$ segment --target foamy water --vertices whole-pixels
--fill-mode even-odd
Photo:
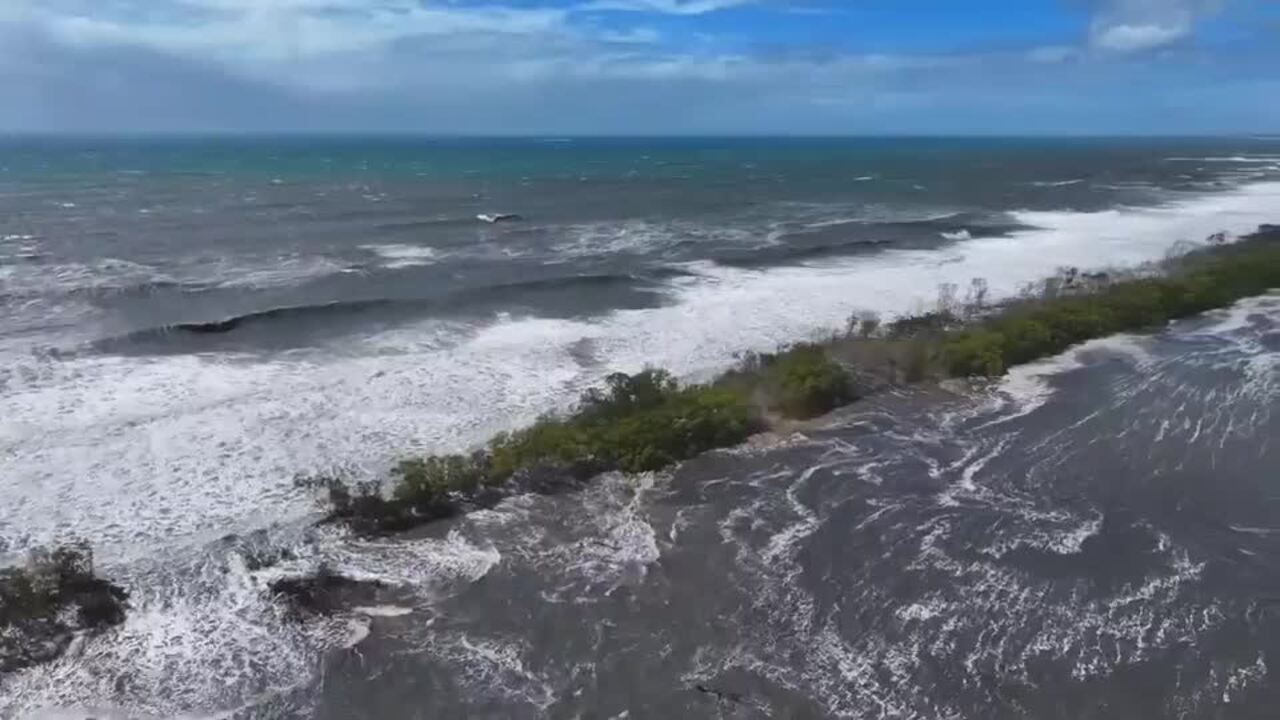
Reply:
[[[394,269],[432,264],[437,260],[438,254],[434,248],[426,246],[399,244],[383,244],[381,245],[363,245],[362,248],[377,255],[386,261],[385,266]]]
[[[1245,232],[1268,220],[1280,201],[1280,183],[1268,183],[1161,207],[1088,213],[1018,213],[1018,220],[1044,229],[957,243],[942,250],[890,251],[874,256],[755,271],[701,263],[691,267],[696,274],[674,280],[668,307],[617,311],[593,322],[511,317],[471,332],[428,321],[321,349],[282,355],[269,360],[221,354],[143,357],[85,356],[56,360],[11,355],[4,421],[0,429],[7,466],[0,487],[0,538],[11,552],[74,534],[93,537],[105,558],[145,555],[150,547],[200,542],[221,533],[313,513],[312,497],[293,488],[294,474],[340,467],[374,475],[404,452],[462,449],[573,401],[579,392],[611,370],[635,371],[647,365],[666,367],[685,377],[704,377],[727,366],[743,350],[762,350],[840,328],[852,312],[894,313],[930,307],[942,282],[966,286],[972,278],[985,278],[997,298],[1069,264],[1087,268],[1130,265],[1163,257],[1175,241],[1199,242],[1215,231]]]
[[[919,549],[888,564],[938,574],[973,597],[921,594],[885,615],[913,625],[908,645],[848,644],[804,583],[800,558],[834,528],[810,495],[831,489],[830,478],[888,496],[871,525],[913,496],[943,515],[997,505],[1016,529],[982,550],[995,561],[1026,551],[1080,554],[1106,534],[1098,512],[1039,506],[1035,494],[992,488],[1010,457],[1019,455],[1018,432],[1055,398],[1056,379],[1086,367],[1091,352],[1109,352],[1142,379],[1168,371],[1145,355],[1146,339],[1110,338],[1018,370],[948,422],[889,428],[879,449],[867,438],[832,438],[824,446],[798,434],[771,449],[711,456],[771,465],[691,485],[722,490],[745,477],[755,496],[715,520],[701,495],[670,509],[657,501],[680,480],[610,476],[571,496],[516,498],[447,526],[437,537],[370,542],[306,523],[317,514],[316,497],[294,486],[296,474],[334,471],[374,478],[404,454],[463,449],[568,404],[608,372],[659,365],[696,380],[726,368],[743,350],[760,350],[841,329],[851,312],[893,315],[932,307],[940,286],[985,278],[995,300],[1066,265],[1100,269],[1160,259],[1176,241],[1198,243],[1219,230],[1240,234],[1275,219],[1280,183],[1257,184],[1155,207],[1123,207],[1101,212],[1014,211],[1011,219],[1034,228],[1004,234],[1009,216],[973,211],[1002,193],[1021,192],[1038,207],[1097,207],[1111,191],[1082,179],[1109,162],[1067,170],[1065,156],[1008,179],[939,162],[915,183],[890,166],[846,162],[837,180],[803,186],[813,166],[775,163],[758,186],[744,185],[737,163],[715,182],[575,182],[569,195],[557,179],[520,195],[508,179],[397,182],[379,177],[342,189],[318,178],[175,187],[173,207],[129,214],[183,225],[118,224],[117,210],[90,196],[0,234],[0,293],[18,313],[0,343],[0,557],[72,537],[92,539],[102,571],[133,592],[133,608],[123,626],[76,645],[64,659],[7,679],[0,689],[0,714],[39,711],[48,717],[221,717],[270,712],[328,672],[327,652],[358,659],[389,630],[476,697],[513,699],[536,714],[589,681],[543,662],[577,646],[526,650],[543,626],[522,615],[512,628],[463,621],[471,606],[448,607],[454,593],[528,573],[543,582],[534,596],[508,595],[537,616],[564,613],[561,626],[612,628],[633,618],[642,587],[714,596],[666,561],[685,548],[700,561],[717,536],[734,549],[715,560],[773,584],[751,592],[768,622],[760,640],[704,650],[682,681],[696,684],[724,667],[749,667],[790,687],[809,687],[833,709],[877,707],[910,717],[912,650],[955,643],[1000,615],[1016,628],[1050,610],[1045,632],[1013,666],[1024,670],[1035,649],[1072,654],[1080,678],[1103,673],[1102,640],[1080,652],[1078,628],[1127,643],[1162,643],[1216,623],[1203,607],[1179,608],[1154,636],[1148,603],[1169,601],[1201,568],[1162,535],[1160,552],[1178,562],[1106,603],[1043,602],[1014,572],[954,557],[944,523],[919,528]],[[1275,354],[1254,348],[1219,412],[1199,412],[1205,397],[1193,388],[1161,418],[1157,436],[1199,445],[1264,429],[1276,381]],[[327,620],[293,623],[267,589],[270,581],[324,568],[387,584],[389,594]],[[162,329],[169,322],[220,320],[282,307],[303,311],[343,301],[385,298],[419,304],[383,325],[378,314],[296,314],[196,337]],[[662,302],[554,282],[582,274],[624,279],[675,263],[686,275],[659,273]],[[496,227],[441,226],[433,217],[471,217],[467,203],[493,204],[488,192],[506,193],[529,221]],[[504,290],[493,314],[461,318],[420,308],[528,278],[532,291]],[[1206,344],[1251,332],[1253,311],[1273,312],[1265,300],[1216,313],[1195,329]],[[1224,170],[1182,177],[1215,183],[1275,164],[1270,154],[1237,158],[1226,148],[1194,159]],[[84,342],[139,329],[159,332],[154,344],[102,353]],[[293,330],[297,319],[311,333],[283,348],[240,340]],[[250,569],[248,544],[290,551],[271,568]],[[965,177],[992,181],[990,197],[948,193],[947,183]],[[1108,407],[1153,391],[1131,378],[1103,398]],[[976,674],[1002,658],[999,646],[962,654]],[[1138,203],[1160,183],[1107,177]],[[892,492],[904,480],[945,485],[936,495]],[[541,293],[570,299],[545,313],[522,302]],[[1232,670],[1233,692],[1244,692],[1258,673],[1253,665]],[[770,655],[800,648],[813,657],[795,667]],[[778,469],[775,452],[797,452],[802,466]],[[749,270],[707,260],[733,256],[759,262]],[[1155,163],[1197,174],[1198,166],[1163,159]],[[825,194],[847,181],[859,189],[852,195]],[[821,253],[751,255],[759,249]],[[901,690],[879,681],[886,668]]]

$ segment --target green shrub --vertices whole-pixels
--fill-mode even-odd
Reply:
[[[1005,372],[1004,355],[1004,337],[999,333],[985,328],[960,333],[949,340],[943,348],[949,374],[955,377],[988,376],[998,376]]]
[[[624,416],[661,405],[679,392],[678,384],[667,371],[658,369],[646,369],[637,374],[615,373],[605,378],[605,389],[590,389],[581,396],[579,406],[579,419],[602,420]]]
[[[489,459],[484,453],[467,456],[461,455],[435,456],[425,458],[404,460],[392,472],[399,479],[394,492],[396,498],[424,506],[438,505],[447,502],[451,493],[473,493],[489,476]]]
[[[592,434],[596,456],[609,468],[632,472],[656,470],[710,449],[740,442],[760,427],[752,408],[743,396],[727,388],[695,387],[674,392],[660,403],[613,422],[599,425]]]
[[[425,513],[409,499],[394,498],[389,500],[382,495],[380,483],[366,481],[352,484],[340,477],[327,475],[295,478],[295,483],[303,487],[318,488],[326,491],[329,510],[328,521],[341,521],[360,534],[370,535],[408,529],[427,519],[445,517],[453,512],[452,506],[447,504],[432,506],[431,512]]]
[[[1001,346],[1001,360],[1004,367],[1029,361],[1042,356],[1046,350],[1056,345],[1054,338],[1047,325],[1035,317],[1028,317],[1001,323],[998,328],[1003,339]]]
[[[937,341],[927,337],[914,337],[905,341],[904,352],[901,365],[902,375],[902,380],[907,383],[915,383],[925,381],[934,370]]]
[[[469,455],[433,456],[402,461],[394,470],[393,500],[384,500],[379,493],[366,490],[352,494],[344,488],[330,492],[336,516],[360,522],[385,516],[396,528],[413,518],[428,519],[444,515],[484,487],[496,486],[521,473],[547,469],[581,479],[605,471],[639,472],[656,470],[714,448],[737,444],[762,427],[755,409],[741,391],[727,386],[680,386],[663,370],[646,370],[635,375],[615,374],[606,379],[605,387],[584,392],[576,412],[565,417],[545,417],[527,428],[493,438],[485,449]]]
[[[608,378],[607,392],[591,391],[584,395],[579,413],[564,420],[544,420],[525,430],[494,441],[490,446],[499,474],[508,475],[540,463],[578,469],[581,474],[616,469],[632,472],[654,470],[712,448],[741,441],[760,426],[744,395],[726,387],[694,386],[682,389],[664,372],[651,370],[632,376],[618,374]]]
[[[812,344],[801,344],[774,357],[765,368],[766,387],[773,405],[781,413],[789,417],[803,419],[817,416],[855,400],[856,396],[849,376],[843,367],[830,358],[825,348]]]
[[[756,403],[793,418],[811,418],[858,399],[850,376],[821,344],[801,344],[775,354],[747,354],[735,368],[710,385],[682,387],[665,371],[649,369],[633,375],[618,373],[607,377],[603,387],[584,392],[575,413],[543,418],[528,428],[495,437],[484,449],[470,455],[448,455],[406,460],[396,467],[392,499],[385,499],[376,485],[358,485],[353,493],[344,483],[327,482],[334,517],[377,531],[397,529],[453,512],[460,504],[519,475],[545,470],[580,479],[609,470],[632,472],[656,470],[711,449],[736,444],[763,427]],[[1196,252],[1166,264],[1166,276],[1112,281],[1110,274],[1082,275],[1075,269],[1045,283],[1039,297],[1027,297],[987,315],[985,284],[976,280],[962,318],[956,314],[955,287],[943,286],[937,311],[896,320],[881,331],[876,320],[862,320],[861,338],[832,341],[860,343],[865,357],[880,357],[889,374],[913,382],[944,374],[957,377],[1002,375],[1010,366],[1062,352],[1075,343],[1124,331],[1144,329],[1280,287],[1280,232],[1272,230],[1230,245]]]
[[[900,317],[889,324],[887,330],[888,336],[892,338],[903,338],[941,334],[960,325],[960,320],[952,311],[944,309],[920,314]]]
[[[488,448],[490,459],[491,483],[504,481],[519,471],[542,467],[554,467],[588,473],[594,458],[594,448],[584,425],[554,418],[544,418],[528,428],[508,434],[501,434],[491,441]]]
[[[1032,316],[1049,329],[1049,341],[1040,350],[1040,356],[1059,352],[1074,344],[1084,340],[1109,334],[1122,327],[1114,318],[1104,302],[1094,298],[1066,298],[1036,309]],[[994,324],[997,329],[1003,329],[1004,323],[998,318]]]
[[[949,333],[943,344],[948,370],[953,376],[1000,375],[1010,366],[1063,352],[1074,344],[1120,332],[1142,330],[1227,304],[1280,286],[1280,250],[1274,238],[1255,237],[1231,246],[1215,247],[1179,259],[1170,275],[1156,278],[1139,278],[1103,285],[1085,294],[1058,294],[1020,302],[973,328]]]

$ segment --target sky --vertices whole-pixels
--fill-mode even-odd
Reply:
[[[0,0],[0,132],[140,133],[159,132],[372,132],[497,135],[1219,134],[1280,132],[1280,0]]]

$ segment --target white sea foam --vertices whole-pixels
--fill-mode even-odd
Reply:
[[[1057,589],[1004,564],[972,559],[973,546],[959,527],[970,522],[952,514],[933,516],[911,531],[911,542],[894,541],[896,549],[919,543],[915,560],[887,553],[894,571],[921,579],[905,595],[862,581],[842,600],[880,618],[875,629],[850,634],[838,612],[822,612],[810,584],[800,579],[811,569],[794,553],[777,554],[758,540],[760,526],[778,527],[777,509],[788,506],[797,480],[783,477],[761,488],[774,490],[754,502],[734,505],[722,525],[722,535],[737,548],[741,569],[756,575],[752,632],[729,650],[711,649],[699,660],[697,680],[743,666],[821,702],[830,716],[890,715],[903,718],[960,717],[962,712],[921,702],[919,657],[946,658],[963,678],[999,677],[1026,681],[1033,666],[1047,656],[1068,659],[1081,680],[1107,673],[1118,664],[1142,661],[1150,650],[1186,642],[1223,619],[1219,606],[1182,600],[1187,585],[1196,580],[1201,568],[1168,538],[1161,535],[1159,552],[1169,560],[1169,571],[1152,574],[1142,584],[1114,598],[1094,600]],[[1020,499],[997,492],[988,497],[988,507],[1000,514],[1001,534],[1022,537],[1048,520]],[[1066,553],[1077,552],[1098,529],[1098,522],[1064,515],[1052,518],[1055,530],[1043,534],[1044,548]],[[876,537],[890,537],[899,530],[892,506],[884,507],[858,524]],[[855,572],[874,578],[876,571],[863,568],[861,555]]]
[[[559,328],[565,338],[581,336],[574,324],[555,320],[499,325],[443,352],[439,329],[419,328],[416,337],[384,336],[368,339],[362,356],[316,360],[305,357],[256,362],[234,358],[185,356],[146,359],[88,356],[56,361],[28,356],[12,358],[5,401],[7,415],[0,424],[0,451],[6,454],[6,471],[0,478],[0,540],[16,549],[72,533],[93,537],[101,552],[139,554],[184,538],[194,542],[312,512],[306,493],[293,488],[293,474],[347,467],[374,474],[395,455],[432,446],[459,447],[514,423],[526,423],[567,394],[580,390],[577,366],[566,343],[550,342]],[[482,407],[507,408],[510,417],[475,410]]]
[[[579,225],[565,230],[566,239],[551,248],[554,256],[563,258],[586,257],[644,250],[651,251],[659,249],[677,239],[672,229],[663,225],[636,220],[623,223],[598,223]]]
[[[1249,665],[1232,669],[1228,676],[1222,693],[1221,700],[1223,704],[1231,704],[1237,697],[1256,685],[1264,685],[1270,673],[1264,654],[1259,653],[1255,661]]]
[[[823,218],[805,223],[805,229],[817,229],[855,224],[871,225],[877,223],[925,223],[960,217],[963,213],[956,211],[922,212],[903,211],[899,209],[876,206],[858,207],[851,213],[847,207],[831,208],[816,206],[814,210],[825,211]]]
[[[618,311],[592,322],[512,317],[465,336],[433,320],[310,353],[287,354],[267,361],[232,356],[78,357],[54,361],[21,354],[3,358],[10,371],[0,429],[0,451],[6,455],[6,471],[0,479],[0,538],[14,550],[74,533],[93,537],[113,553],[144,553],[148,545],[197,540],[312,511],[308,496],[291,485],[293,474],[347,465],[375,473],[406,451],[457,450],[567,404],[605,372],[659,365],[688,377],[703,377],[727,365],[743,350],[765,350],[841,326],[852,311],[900,312],[930,303],[940,282],[965,284],[973,277],[987,277],[994,297],[1011,294],[1024,282],[1050,274],[1060,265],[1123,265],[1159,258],[1177,240],[1199,241],[1218,230],[1247,231],[1268,220],[1280,200],[1280,183],[1270,183],[1154,209],[1104,211],[1099,213],[1023,212],[1016,219],[1045,229],[960,242],[940,251],[913,250],[758,271],[697,264],[698,275],[672,280],[670,305]],[[574,348],[588,338],[602,364],[583,365]]]
[[[1210,322],[1191,331],[1193,334],[1214,335],[1226,335],[1253,327],[1251,320],[1256,315],[1267,313],[1276,313],[1280,308],[1280,292],[1274,292],[1269,295],[1243,299],[1230,307],[1210,311],[1203,316]]]
[[[181,283],[195,285],[220,285],[226,287],[265,287],[284,286],[344,271],[347,266],[329,257],[308,255],[285,255],[248,258],[194,256],[163,268],[129,259],[106,257],[80,262],[69,260],[16,264],[0,264],[0,287],[4,292],[32,296],[76,292],[106,292],[151,283]],[[30,235],[5,236],[5,241],[17,244],[8,255],[25,259],[45,259],[37,238]]]
[[[429,639],[426,650],[439,659],[448,662],[458,670],[457,681],[479,697],[499,695],[509,698],[519,698],[540,711],[545,711],[555,699],[556,695],[547,679],[525,665],[526,643],[518,638],[476,638],[460,632],[445,631]]]
[[[1063,555],[1081,553],[1085,541],[1098,535],[1101,530],[1103,519],[1101,515],[1083,520],[1060,511],[1047,513],[1025,511],[1023,518],[1028,526],[1016,535],[998,540],[985,550],[988,555],[998,559],[1014,549],[1031,548]]]
[[[434,264],[438,259],[438,254],[434,247],[402,244],[370,244],[361,246],[361,248],[371,252],[388,261],[383,266],[393,269]]]
[[[88,639],[80,656],[68,656],[9,678],[0,699],[0,713],[7,717],[25,716],[44,708],[83,708],[100,706],[107,699],[120,706],[121,717],[188,717],[240,706],[249,698],[282,691],[308,680],[315,671],[319,652],[327,644],[325,636],[339,631],[336,627],[306,627],[281,621],[280,609],[240,562],[225,565],[212,557],[189,577],[172,577],[163,572],[144,583],[129,583],[132,607],[123,624],[99,636]]]
[[[662,222],[643,220],[632,220],[621,223],[609,222],[580,224],[563,229],[564,238],[552,248],[552,256],[562,261],[582,257],[605,256],[630,252],[657,252],[683,241],[719,243],[746,246],[758,245],[764,234],[740,227],[708,225],[678,221]]]
[[[807,223],[803,226],[807,229],[819,229],[842,226],[861,223],[864,224],[872,222],[867,216],[841,216]]]
[[[352,609],[353,613],[370,617],[389,618],[400,617],[408,615],[414,612],[412,608],[390,605],[382,605],[380,606],[359,606]]]
[[[106,291],[146,282],[168,281],[173,279],[158,272],[154,267],[127,260],[107,257],[84,263],[69,262],[42,264],[0,265],[0,289],[7,293],[34,296],[50,293],[63,293],[75,291]],[[38,248],[30,245],[17,248],[19,253],[28,254],[38,253]]]
[[[1104,352],[1124,356],[1137,366],[1151,359],[1144,345],[1144,338],[1134,335],[1115,335],[1088,341],[1079,344],[1056,356],[1013,367],[997,384],[998,393],[1012,400],[1017,408],[1016,412],[1001,416],[996,422],[1004,423],[1027,414],[1043,405],[1053,394],[1046,378],[1083,367],[1085,358],[1092,353]]]
[[[972,239],[971,233],[966,229],[962,229],[954,232],[944,232],[940,233],[941,237],[950,241],[966,241]]]
[[[312,534],[309,542],[292,546],[291,559],[251,572],[240,553],[225,545],[166,553],[159,562],[106,568],[106,573],[131,591],[131,609],[122,625],[85,642],[83,650],[19,675],[0,692],[0,715],[23,714],[41,707],[83,707],[109,697],[128,711],[122,716],[195,717],[190,715],[240,717],[233,711],[248,708],[311,681],[324,651],[358,646],[380,622],[410,614],[414,608],[398,605],[356,607],[334,618],[297,622],[267,588],[277,579],[310,574],[321,565],[352,579],[372,581],[429,597],[463,586],[486,575],[501,559],[493,548],[474,545],[454,531],[442,539],[426,538],[396,541],[350,541],[334,528]]]
[[[1260,154],[1262,155],[1236,156],[1185,157],[1174,157],[1166,158],[1166,161],[1177,162],[1211,162],[1234,163],[1261,163],[1270,164],[1280,160],[1280,155]]]
[[[183,268],[183,279],[196,282],[211,281],[226,287],[270,287],[294,285],[299,282],[344,272],[348,266],[331,258],[307,255],[290,255],[279,257],[261,258],[246,265],[243,259],[218,258],[210,262],[199,262]]]

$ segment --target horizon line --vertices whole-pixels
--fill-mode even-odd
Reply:
[[[402,130],[256,130],[201,129],[189,130],[114,130],[86,131],[12,130],[0,129],[0,140],[18,138],[144,139],[151,138],[364,138],[402,138],[441,140],[532,140],[548,142],[586,140],[686,140],[712,139],[719,140],[847,140],[872,139],[1210,139],[1280,140],[1280,132],[1167,133],[1061,133],[1039,132],[1015,133],[691,133],[479,133]]]

